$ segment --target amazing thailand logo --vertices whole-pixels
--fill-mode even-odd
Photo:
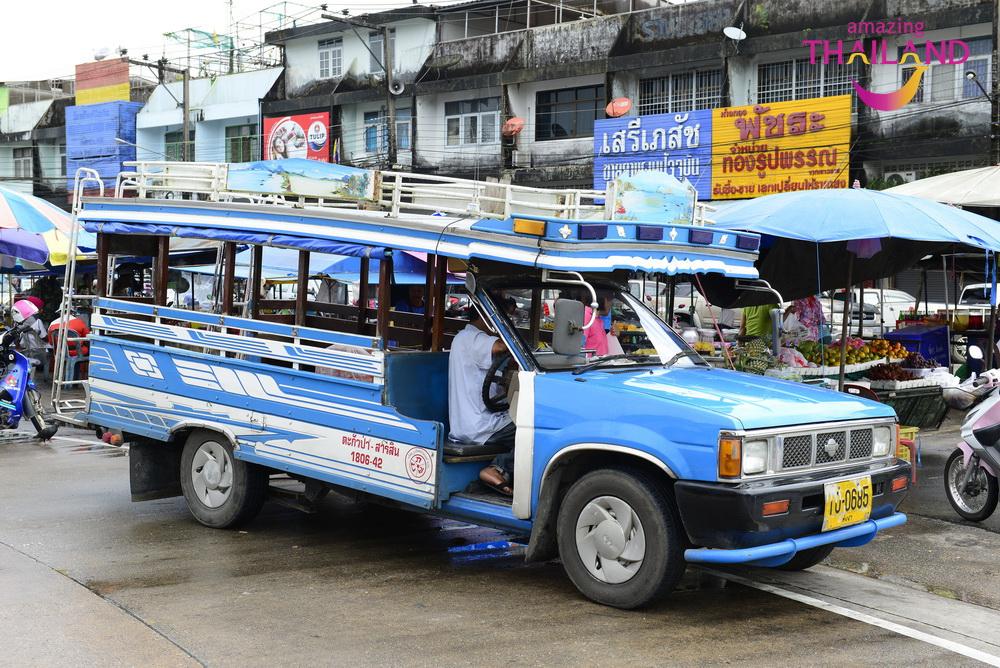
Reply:
[[[908,78],[898,89],[888,92],[876,92],[865,87],[857,80],[852,78],[851,82],[859,100],[869,107],[881,111],[891,111],[899,109],[912,101],[920,91],[924,75],[931,64],[954,65],[964,64],[968,59],[970,52],[967,43],[959,39],[929,40],[922,45],[923,58],[920,50],[913,40],[908,37],[897,61],[889,50],[897,48],[884,38],[872,39],[867,49],[863,38],[890,35],[907,35],[920,40],[924,35],[924,22],[911,22],[898,18],[893,20],[867,21],[852,22],[848,24],[848,35],[861,37],[853,42],[850,51],[845,53],[845,40],[803,40],[803,45],[810,48],[810,64],[853,64],[856,60],[868,65],[912,65]]]

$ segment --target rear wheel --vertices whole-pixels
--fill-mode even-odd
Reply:
[[[191,512],[198,521],[207,526],[215,528],[228,528],[251,520],[259,511],[264,501],[268,484],[268,475],[265,469],[234,458],[231,445],[227,439],[213,432],[197,431],[188,436],[181,458],[181,487]]]
[[[609,469],[589,473],[575,483],[563,499],[558,516],[557,536],[561,560],[570,579],[585,596],[599,603],[627,609],[643,606],[665,596],[673,590],[685,570],[680,523],[672,497],[664,486],[642,471]]]
[[[834,548],[832,545],[825,545],[800,551],[789,561],[777,567],[779,570],[792,571],[804,570],[809,568],[818,564],[831,554]]]
[[[945,465],[944,478],[946,495],[954,510],[966,520],[980,522],[990,517],[996,509],[1000,495],[997,479],[987,473],[978,463],[970,459],[970,465],[975,465],[976,469],[972,474],[967,486],[964,485],[967,467],[963,451],[957,448],[949,457]]]

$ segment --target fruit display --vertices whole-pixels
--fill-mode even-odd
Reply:
[[[710,355],[714,354],[715,350],[713,344],[703,341],[699,341],[694,343],[693,347],[696,352],[703,355]]]
[[[895,343],[882,339],[877,339],[869,342],[849,336],[843,360],[846,365],[864,363],[886,358],[901,358],[906,356],[906,351],[899,343]],[[799,344],[798,349],[809,362],[818,366],[838,366],[841,362],[841,351],[839,341],[823,346],[817,341],[806,341]]]
[[[774,358],[765,342],[759,338],[754,338],[736,350],[736,355],[734,365],[736,370],[761,375],[769,369],[775,366]]]
[[[928,360],[919,353],[917,352],[912,352],[907,355],[902,363],[902,367],[910,369],[929,369],[939,367],[938,363],[932,360]]]
[[[873,381],[907,381],[916,379],[915,375],[896,364],[880,364],[873,367],[866,372],[866,377]]]

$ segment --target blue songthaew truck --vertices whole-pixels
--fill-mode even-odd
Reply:
[[[757,294],[760,303],[781,301],[755,271],[759,237],[714,228],[698,213],[681,222],[615,219],[616,193],[549,189],[326,166],[350,173],[318,176],[296,164],[254,163],[262,173],[255,193],[232,165],[138,163],[119,179],[114,197],[79,198],[76,219],[98,237],[99,260],[85,401],[73,402],[57,391],[56,407],[65,419],[122,435],[130,445],[131,494],[138,501],[183,494],[193,515],[208,527],[227,528],[252,520],[278,479],[300,483],[303,504],[332,492],[505,529],[527,538],[528,560],[558,558],[582,594],[603,604],[634,609],[671,592],[688,563],[808,568],[837,547],[857,546],[906,519],[896,509],[908,489],[909,464],[896,459],[897,425],[892,408],[844,393],[715,367],[704,360],[644,302],[628,291],[629,280],[693,276],[713,304]],[[483,380],[482,401],[493,411],[508,411],[514,426],[512,497],[481,486],[478,475],[503,446],[450,439],[449,352],[452,337],[470,324],[458,304],[475,310],[504,348]],[[186,254],[171,251],[171,239],[202,240],[217,262],[210,303],[196,309],[171,296],[172,269]],[[309,257],[327,253],[358,258],[359,277],[342,303],[319,301]],[[265,292],[262,265],[271,247],[298,251],[297,289],[289,296]],[[399,289],[415,295],[393,270],[403,257],[424,261],[421,307],[400,304]],[[118,267],[149,257],[143,280],[124,286]],[[607,327],[613,351],[586,348],[587,327]],[[248,272],[240,273],[236,257],[250,256]]]

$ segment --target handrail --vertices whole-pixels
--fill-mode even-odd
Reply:
[[[185,321],[225,329],[237,329],[258,334],[287,337],[332,344],[338,344],[364,348],[380,349],[381,337],[335,332],[322,329],[274,323],[235,316],[229,316],[177,308],[151,305],[100,297],[95,303],[98,308],[119,313],[157,317],[173,320]]]
[[[553,189],[494,181],[472,180],[439,175],[389,171],[371,171],[376,190],[370,200],[360,200],[343,197],[322,197],[266,192],[233,191],[228,188],[228,164],[166,161],[127,161],[124,166],[134,171],[122,171],[117,177],[115,197],[134,195],[141,198],[167,199],[188,196],[216,201],[246,201],[252,204],[300,208],[308,205],[328,208],[381,209],[396,217],[403,213],[436,213],[479,216],[485,218],[506,219],[514,215],[538,215],[575,220],[614,220],[614,186],[605,191],[586,189]],[[707,214],[712,208],[696,202],[693,224],[699,226],[712,224]]]

